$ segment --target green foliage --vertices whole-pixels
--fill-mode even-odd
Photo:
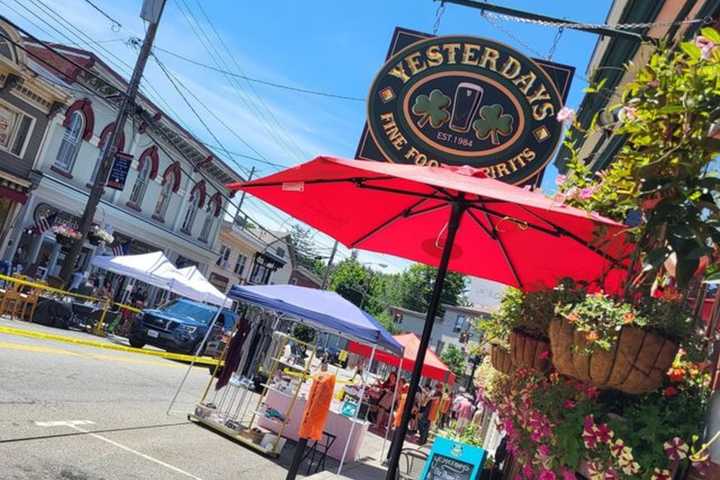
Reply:
[[[478,139],[485,139],[490,138],[493,145],[499,145],[500,141],[498,136],[507,136],[512,132],[513,118],[511,115],[503,113],[502,105],[497,104],[492,105],[486,105],[479,109],[479,117],[473,122],[472,126]]]
[[[375,317],[385,329],[389,332],[394,335],[400,333],[398,328],[389,312],[386,310],[384,310],[377,315]]]
[[[414,264],[401,274],[398,279],[399,285],[399,302],[401,307],[420,312],[427,312],[437,274],[437,269],[428,265]],[[465,276],[452,272],[448,272],[446,277],[444,286],[441,296],[441,304],[456,305],[467,305],[466,293],[468,285]]]
[[[288,241],[293,250],[296,262],[300,265],[318,274],[322,272],[322,262],[317,258],[319,255],[316,246],[312,240],[313,233],[310,228],[303,227],[298,224],[294,224],[291,228]]]
[[[412,108],[412,112],[422,117],[418,124],[422,128],[429,122],[433,128],[439,128],[450,119],[450,114],[447,110],[451,103],[451,98],[446,95],[440,89],[433,89],[429,95],[419,95],[416,98]]]
[[[464,374],[466,366],[466,356],[464,352],[454,344],[448,344],[442,351],[440,357],[443,362],[449,369],[453,373],[457,376],[460,376]]]
[[[566,143],[571,152],[567,181],[560,186],[560,193],[567,203],[623,221],[631,210],[643,213],[640,225],[635,230],[645,274],[656,273],[673,253],[677,260],[675,276],[680,289],[685,288],[698,268],[702,257],[711,255],[720,241],[720,178],[708,169],[718,150],[718,142],[708,138],[709,131],[720,117],[720,48],[703,50],[694,42],[684,42],[678,50],[660,48],[650,59],[648,63],[625,88],[622,106],[613,133],[626,137],[626,142],[607,171],[593,175],[574,149],[574,136],[591,133],[576,125]],[[707,38],[718,38],[718,31],[707,28],[701,33]]]
[[[449,428],[438,431],[437,435],[451,440],[473,446],[482,447],[482,441],[480,437],[480,430],[478,426],[472,422],[459,432],[453,425]]]
[[[292,336],[298,340],[310,344],[315,340],[315,335],[316,333],[314,329],[300,323],[296,323],[293,329]]]
[[[583,300],[576,303],[559,305],[556,311],[572,324],[576,331],[584,333],[588,353],[598,349],[609,351],[615,346],[622,328],[632,326],[651,330],[668,339],[681,344],[693,338],[693,319],[691,313],[680,304],[662,299],[648,298],[644,299],[635,306],[629,303],[614,299],[601,293],[586,295]]]

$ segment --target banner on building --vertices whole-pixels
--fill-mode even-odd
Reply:
[[[105,186],[118,190],[123,190],[126,182],[128,173],[133,159],[132,155],[120,152],[117,152],[107,181]]]

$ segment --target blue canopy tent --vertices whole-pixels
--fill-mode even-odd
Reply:
[[[353,304],[334,292],[292,285],[266,285],[254,286],[234,285],[228,293],[230,299],[253,304],[287,314],[301,322],[322,330],[330,331],[357,341],[371,345],[395,354],[400,354],[403,348],[383,326],[371,316]]]

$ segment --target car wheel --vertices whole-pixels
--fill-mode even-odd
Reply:
[[[145,342],[135,337],[131,336],[129,339],[129,344],[134,348],[142,348],[145,346]]]

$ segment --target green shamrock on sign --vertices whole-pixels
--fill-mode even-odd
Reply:
[[[429,121],[432,128],[438,128],[450,119],[450,114],[447,110],[451,103],[451,98],[446,95],[439,89],[433,89],[429,96],[423,94],[416,97],[412,110],[413,113],[422,117],[418,123],[419,128],[423,128]]]
[[[506,136],[511,133],[513,124],[513,119],[512,115],[503,113],[502,105],[496,104],[494,105],[487,105],[482,107],[479,112],[479,117],[473,122],[472,126],[478,139],[486,139],[489,137],[493,145],[500,145],[499,135]]]

